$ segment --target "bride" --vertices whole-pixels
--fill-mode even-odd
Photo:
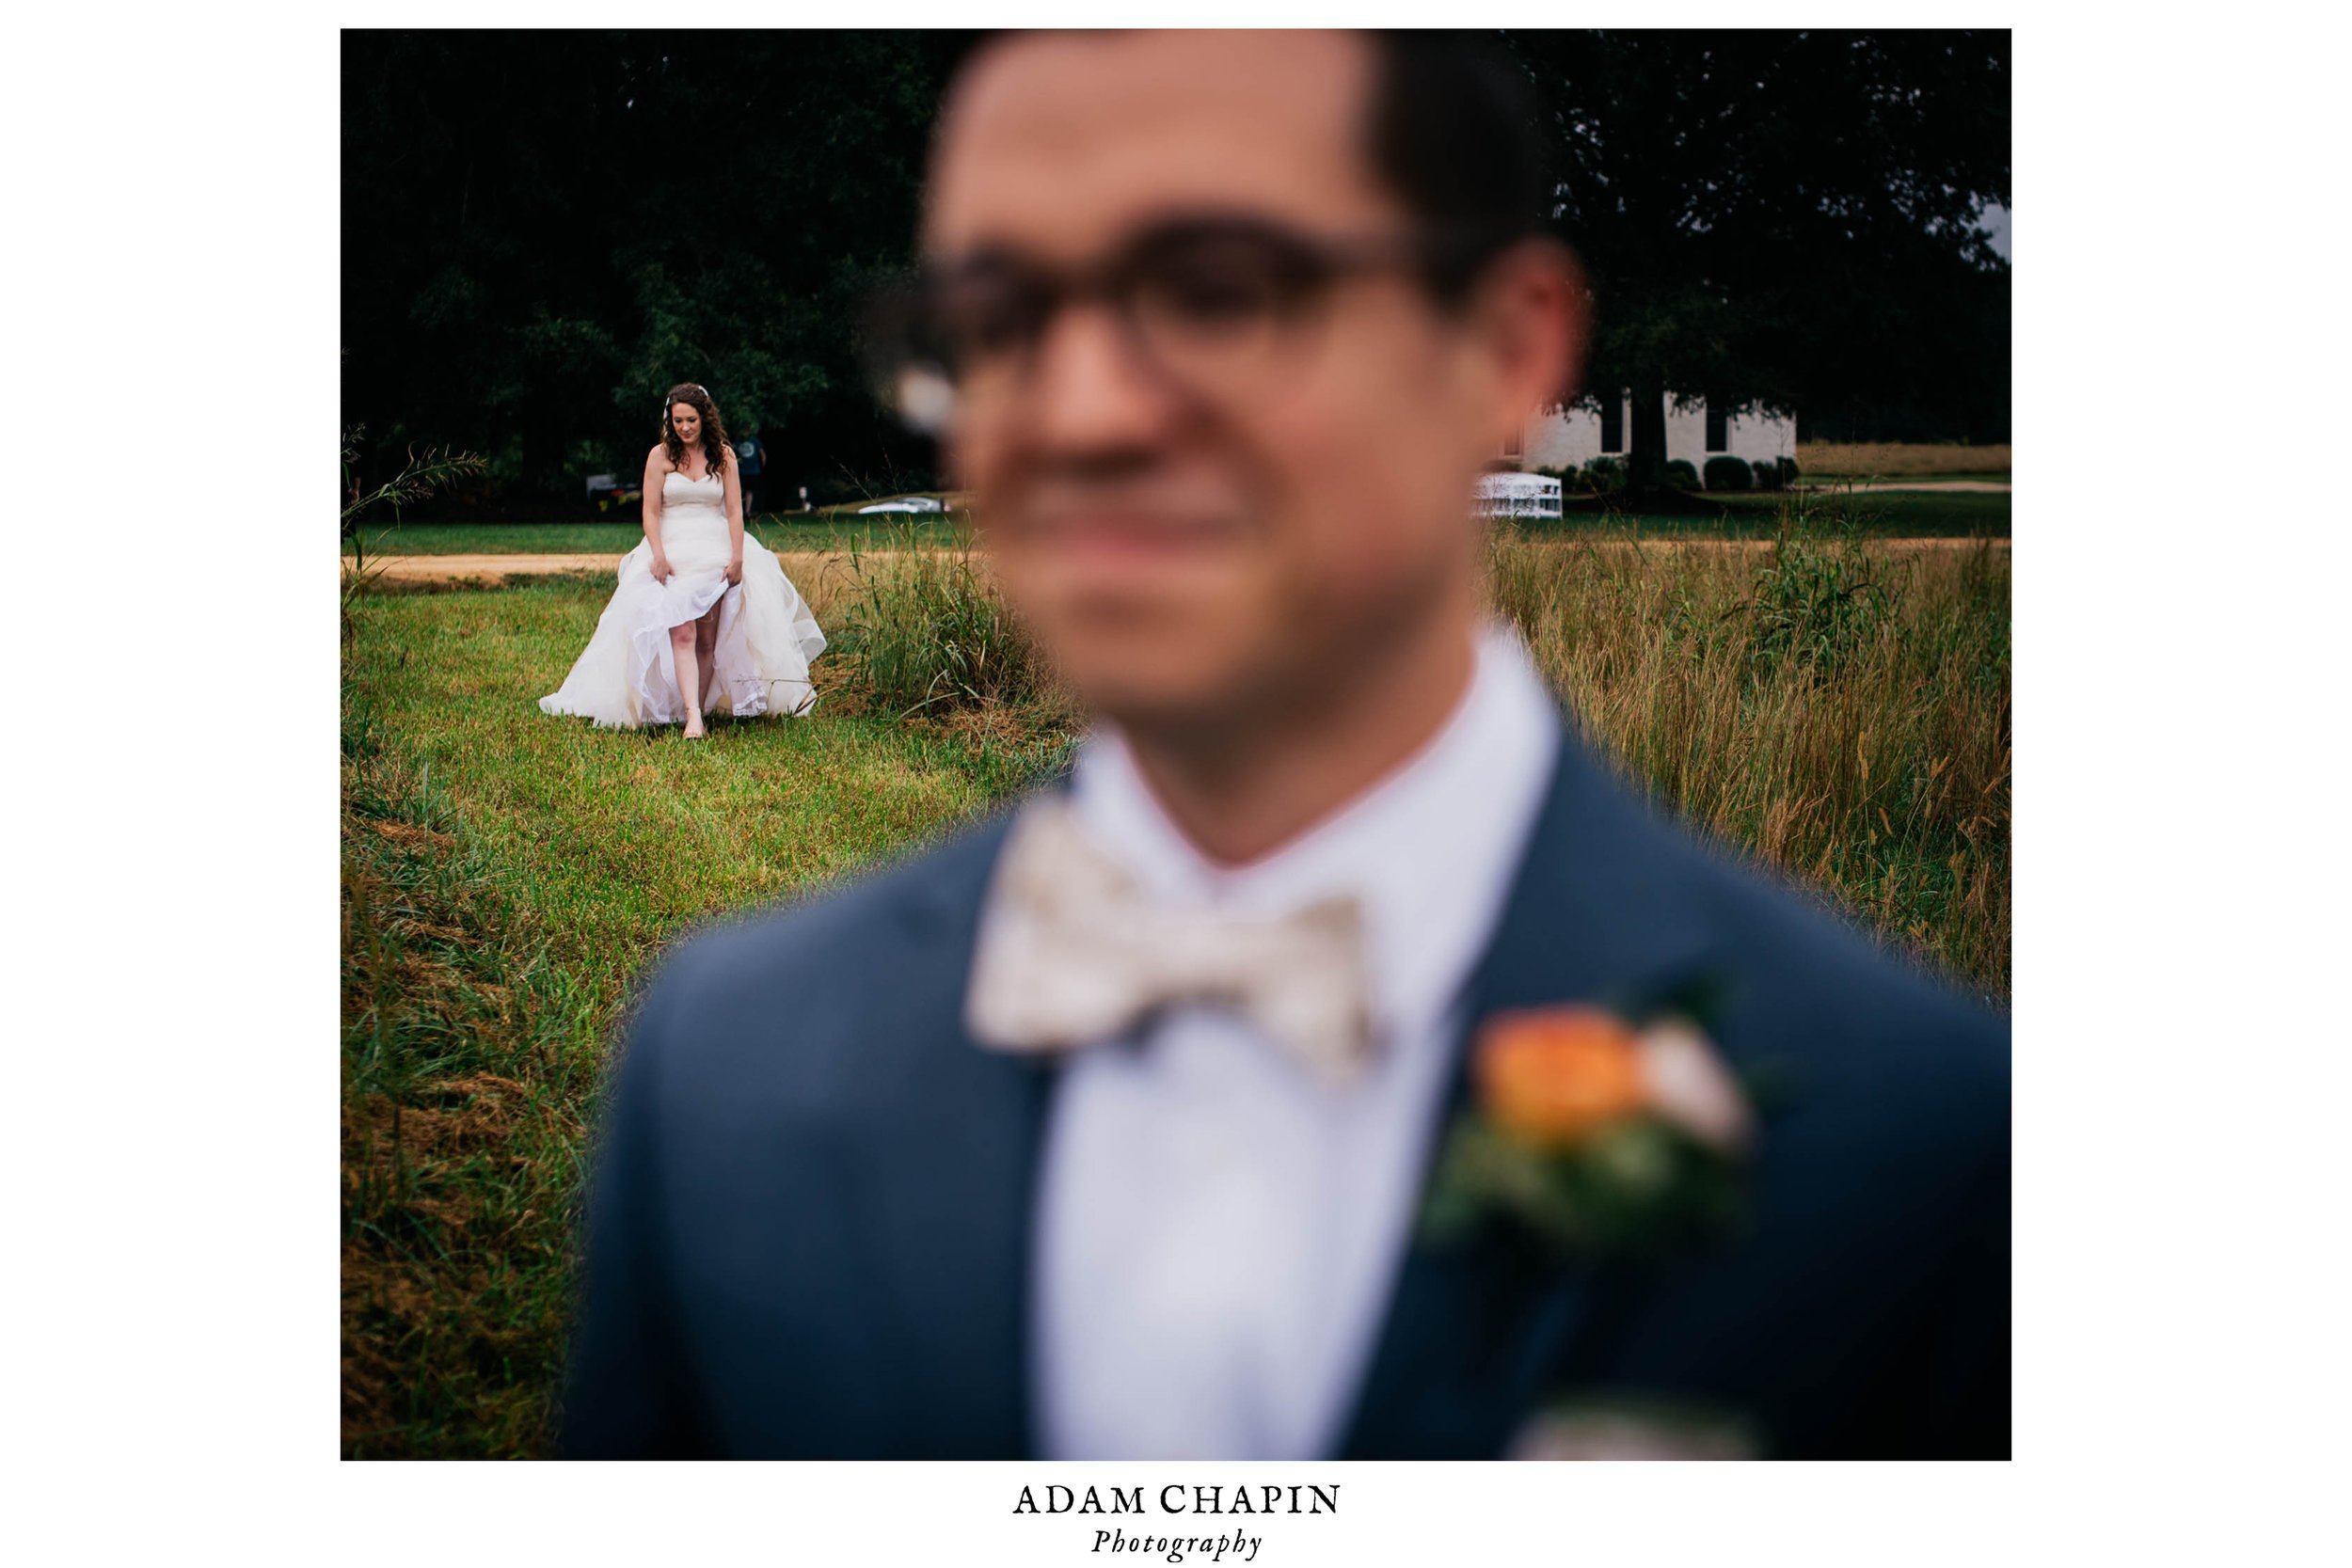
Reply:
[[[617,587],[590,641],[557,692],[539,699],[544,712],[584,716],[599,726],[641,726],[683,721],[689,740],[705,737],[704,716],[714,708],[745,719],[772,710],[797,716],[814,705],[807,667],[827,641],[771,550],[745,550],[740,492],[734,456],[719,411],[703,386],[686,382],[671,388],[662,406],[663,440],[648,453],[644,480],[644,541],[620,561]]]

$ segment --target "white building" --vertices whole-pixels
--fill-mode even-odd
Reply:
[[[1685,460],[1703,474],[1708,458],[1727,455],[1752,463],[1794,458],[1796,425],[1793,414],[1774,415],[1756,410],[1723,418],[1711,413],[1701,400],[1680,410],[1670,395],[1665,399],[1666,461]],[[1603,454],[1623,460],[1628,455],[1631,431],[1630,397],[1619,399],[1616,408],[1601,411],[1581,405],[1532,415],[1522,427],[1518,444],[1506,444],[1500,457],[1522,469],[1582,467]]]

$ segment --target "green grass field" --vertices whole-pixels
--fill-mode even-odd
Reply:
[[[820,706],[807,720],[718,722],[706,745],[542,716],[534,699],[557,687],[605,603],[605,584],[558,578],[506,589],[346,595],[342,713],[342,1451],[348,1456],[518,1456],[547,1451],[568,1315],[576,1214],[600,1068],[644,967],[697,923],[745,906],[799,895],[910,848],[1017,792],[1064,754],[1071,716],[1054,693],[1014,680],[1020,701],[906,720],[892,681],[931,690],[934,672],[1025,657],[989,607],[957,606],[985,584],[926,554],[884,557],[868,585],[829,580],[811,603],[838,645],[817,662]],[[1527,633],[1540,667],[1622,767],[1704,826],[1812,884],[1894,942],[1999,1000],[2009,980],[2009,558],[1989,543],[1891,553],[1824,528],[1762,551],[1669,547],[1630,539],[1501,540],[1495,550],[1495,604]],[[896,615],[907,624],[862,639],[887,669],[849,657],[848,621]]]
[[[572,523],[436,523],[366,527],[362,534],[368,555],[625,553],[644,538],[641,523],[634,521],[594,520]],[[902,548],[910,540],[921,543],[945,542],[955,536],[955,525],[943,517],[830,517],[813,515],[805,518],[755,517],[746,531],[773,550]],[[353,541],[342,542],[342,554],[353,554]]]
[[[1809,496],[1811,514],[1825,526],[1846,526],[1867,537],[2008,538],[2010,531],[2011,494],[1887,491],[1847,493],[1830,490]],[[1788,496],[1775,494],[1712,496],[1724,508],[1722,513],[1647,515],[1632,519],[1607,512],[1580,512],[1559,521],[1537,525],[1542,531],[1575,535],[1614,536],[1628,532],[1697,538],[1770,538],[1776,532]]]
[[[638,522],[600,520],[564,524],[443,523],[369,528],[364,537],[369,555],[590,553],[617,554],[633,547],[643,535]],[[2008,537],[2010,525],[2010,494],[1875,492],[1818,497],[1816,504],[1823,516],[1847,519],[1867,534],[1889,537]],[[804,518],[761,517],[749,524],[750,533],[774,550],[879,549],[951,542],[956,526],[942,518],[861,518],[811,515]],[[1769,537],[1775,529],[1782,498],[1769,495],[1720,497],[1728,515],[1696,513],[1629,519],[1604,512],[1581,513],[1544,528],[1557,532],[1617,534],[1633,528],[1648,533],[1699,537]]]
[[[343,700],[345,1450],[349,1455],[541,1452],[562,1339],[571,1212],[596,1067],[633,975],[694,922],[799,891],[909,848],[1020,785],[1058,752],[1056,736],[895,724],[832,691],[808,721],[717,721],[710,742],[689,748],[673,732],[617,733],[540,714],[534,699],[558,686],[604,603],[604,586],[560,578],[500,592],[359,595],[350,605]]]

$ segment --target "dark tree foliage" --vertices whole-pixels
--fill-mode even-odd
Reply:
[[[1597,333],[1584,385],[1635,393],[1629,467],[1636,486],[1656,487],[1664,462],[1663,393],[1704,396],[1734,406],[1796,409],[1807,431],[1852,438],[2008,438],[2009,271],[1978,222],[1986,203],[2010,201],[2010,51],[2007,32],[1512,32],[1507,43],[1531,75],[1559,166],[1562,233],[1584,259],[1597,296]]]
[[[654,439],[661,389],[682,378],[710,386],[733,431],[767,440],[773,484],[808,484],[817,499],[934,483],[934,451],[882,415],[868,394],[856,339],[860,301],[910,257],[924,154],[940,97],[967,33],[661,31],[346,32],[342,55],[343,425],[360,427],[358,471],[370,482],[396,473],[412,445],[484,452],[489,475],[471,496],[514,517],[535,504],[576,505],[588,472],[636,473]],[[1512,32],[1506,40],[1534,80],[1562,166],[1562,231],[1583,256],[1598,295],[1598,334],[1586,385],[1636,389],[1633,467],[1656,479],[1664,451],[1659,395],[1667,389],[1799,411],[1809,435],[2005,439],[2008,417],[2008,271],[1976,225],[1983,201],[2009,199],[2009,46],[2005,33],[1732,33]]]
[[[931,483],[932,451],[882,417],[865,386],[855,337],[859,303],[876,279],[904,265],[912,245],[921,166],[946,71],[963,40],[946,33],[656,31],[345,33],[343,48],[343,423],[361,426],[362,467],[394,469],[409,445],[458,445],[485,453],[501,516],[532,499],[577,504],[585,474],[611,469],[633,477],[657,437],[660,393],[678,379],[707,384],[737,436],[757,431],[769,446],[772,483],[807,483],[818,497]]]

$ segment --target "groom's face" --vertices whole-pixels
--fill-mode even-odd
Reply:
[[[1368,121],[1376,56],[1368,41],[1342,34],[1029,36],[994,47],[968,71],[950,100],[927,202],[924,252],[966,356],[948,434],[948,459],[972,498],[1002,585],[1083,701],[1113,721],[1212,723],[1314,702],[1443,616],[1469,621],[1478,561],[1467,499],[1484,459],[1565,369],[1565,347],[1534,358],[1499,340],[1492,310],[1442,309],[1408,268],[1359,259],[1391,255],[1422,228],[1370,164]]]

